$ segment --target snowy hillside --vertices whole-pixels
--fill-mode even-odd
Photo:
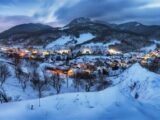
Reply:
[[[83,45],[85,46],[89,46],[90,47],[94,46],[105,47],[107,48],[111,45],[119,44],[122,43],[118,40],[111,40],[111,42],[103,43],[97,42],[99,43],[90,43]]]
[[[57,120],[113,120],[160,120],[160,104],[158,104],[160,99],[159,93],[160,91],[160,76],[147,70],[143,68],[137,63],[136,63],[127,70],[122,73],[119,77],[112,81],[116,83],[114,84],[115,85],[100,92],[84,93],[72,93],[68,94],[56,95],[52,97],[47,97],[40,100],[40,108],[39,105],[39,101],[38,99],[27,101],[3,104],[0,105],[0,119],[5,120],[11,120],[9,119],[16,120],[52,120],[54,119]],[[135,93],[139,94],[135,97]]]
[[[144,68],[143,68],[137,63],[132,66],[132,67],[127,70],[117,79],[114,81],[118,81],[121,82],[120,86],[123,92],[125,91],[125,93],[131,93],[131,95],[140,101],[148,102],[157,103],[155,104],[159,103],[160,106],[160,102],[158,102],[160,100],[160,94],[158,94],[160,91],[160,75],[153,73],[149,71]],[[153,102],[153,100],[156,101],[156,102]]]
[[[136,119],[141,120],[141,119],[146,120],[152,120],[150,119],[158,120],[160,112],[158,112],[159,108],[154,108],[153,106],[140,103],[135,100],[134,99],[125,97],[118,89],[117,87],[113,87],[108,89],[101,92],[89,93],[82,93],[70,94],[58,95],[53,97],[49,97],[42,99],[41,100],[41,105],[39,108],[38,104],[38,100],[27,101],[18,103],[13,103],[5,104],[1,105],[0,110],[0,119],[7,120],[11,119],[14,120],[36,120],[34,119],[43,120],[45,119],[50,120],[54,119],[59,120],[64,120],[62,119],[71,120],[89,120],[87,119],[96,120],[105,120],[109,119],[116,120],[132,120]],[[7,116],[9,112],[10,116]]]
[[[86,41],[93,39],[95,36],[90,33],[82,33],[84,34],[80,34],[79,38],[74,37],[70,36],[63,36],[52,42],[47,45],[46,48],[49,48],[47,49],[54,47],[56,45],[65,45],[69,43],[74,43],[75,41],[76,44],[80,44]]]

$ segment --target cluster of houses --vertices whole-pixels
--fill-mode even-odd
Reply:
[[[149,64],[154,60],[157,58],[158,58],[160,62],[160,50],[156,50],[154,51],[153,51],[144,55],[142,58],[141,63],[142,64],[144,65]]]
[[[41,49],[28,48],[26,49],[17,48],[13,48],[2,46],[0,46],[0,52],[12,57],[26,58],[35,59],[42,59],[46,61],[44,62],[48,62],[55,65],[59,62],[61,61],[62,63],[61,65],[57,65],[57,67],[51,68],[47,68],[47,70],[51,71],[51,72],[63,74],[70,76],[72,76],[78,71],[84,72],[89,74],[94,73],[98,71],[105,74],[114,74],[121,71],[125,69],[131,65],[136,62],[140,62],[141,64],[145,64],[149,62],[156,57],[160,57],[160,52],[159,50],[153,51],[149,53],[146,54],[138,52],[123,53],[120,51],[113,49],[102,50],[102,49],[95,50],[90,48],[91,47],[82,47],[77,50],[71,50],[70,48],[64,47],[58,48],[53,50]],[[98,51],[101,51],[101,53],[97,55]],[[65,64],[64,64],[67,60],[68,62],[69,63]],[[77,53],[81,53],[77,56],[76,55]],[[99,55],[101,57],[95,57]],[[73,57],[68,57],[70,56],[75,56]],[[91,57],[92,59],[88,58]],[[56,59],[59,58],[61,59]]]
[[[73,75],[78,72],[90,74],[98,73],[96,72],[106,75],[114,75],[118,74],[127,68],[137,60],[131,59],[129,59],[126,57],[123,58],[118,55],[109,56],[99,57],[90,56],[86,55],[88,56],[81,56],[77,58],[70,60],[69,63],[67,67],[66,66],[62,64],[63,65],[57,65],[57,67],[50,68],[46,69],[51,71],[51,72],[63,74],[70,76],[75,76]]]
[[[4,50],[3,48],[3,51],[0,51],[4,53],[4,55],[6,55],[10,57],[26,58],[35,59],[40,58],[38,59],[42,59],[48,56],[49,56],[49,52],[47,51],[39,51],[35,49],[30,49],[32,48],[27,49],[13,48],[7,48]]]
[[[109,55],[99,56],[96,57],[95,55],[88,55],[89,52],[88,51],[86,56],[86,54],[78,57],[71,60],[70,61],[68,65],[68,69],[63,69],[63,67],[62,66],[60,70],[57,66],[57,69],[53,71],[55,72],[58,70],[62,71],[60,72],[69,76],[73,76],[77,71],[84,72],[91,74],[96,72],[100,72],[104,74],[110,75],[116,75],[120,73],[127,68],[133,64],[137,62],[141,63],[141,65],[144,61],[147,62],[153,58],[158,57],[160,57],[160,52],[159,50],[155,51],[153,51],[147,54],[135,52],[130,53],[126,53],[122,54],[123,53],[113,50],[112,49],[110,53]]]
[[[25,49],[23,48],[12,47],[0,46],[0,53],[5,55],[6,57],[6,55],[10,57],[16,57],[23,58],[38,59],[36,60],[41,59],[47,59],[48,57],[53,55],[53,56],[57,54],[62,55],[66,54],[70,54],[71,53],[70,49],[65,48],[54,50],[46,50],[42,49],[28,48]]]
[[[76,55],[74,54],[83,55],[96,55],[100,53],[101,51],[101,54],[121,54],[122,53],[113,49],[108,49],[106,52],[106,50],[102,53],[102,50],[95,50],[91,48],[87,47],[83,47],[79,49],[77,50],[79,51],[74,52],[74,50],[69,49],[71,48],[66,47],[62,47],[54,49],[48,49],[50,50],[43,49],[27,48],[26,49],[22,48],[14,47],[8,47],[0,45],[0,52],[5,54],[6,55],[15,57],[13,56],[16,56],[21,58],[25,58],[40,59],[44,59],[49,56],[62,55],[69,55],[73,54]]]

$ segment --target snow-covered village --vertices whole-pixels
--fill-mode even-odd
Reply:
[[[144,2],[120,0],[119,1],[103,0],[103,2],[84,0],[71,3],[67,0],[61,2],[54,0],[41,1],[37,0],[21,3],[20,0],[12,1],[0,1],[0,8],[7,14],[11,12],[14,16],[4,16],[0,10],[0,120],[90,120],[160,120],[160,23],[158,18],[152,20],[149,16],[151,7],[154,12],[153,4],[160,5],[158,0],[151,2]],[[122,11],[113,11],[110,7],[115,7],[115,4],[122,5],[125,10],[131,15],[135,17],[128,16],[126,12]],[[129,8],[122,4],[124,2],[138,11],[137,16]],[[7,11],[4,6],[10,6],[14,12]],[[109,10],[108,12],[99,17],[103,10]],[[26,9],[22,15],[18,15],[21,9]],[[116,12],[115,17],[113,13],[110,18],[105,17],[110,15],[109,11],[112,13]],[[148,11],[146,19],[143,10]],[[48,13],[50,10],[54,10],[54,14]],[[27,15],[27,10],[30,16],[33,12],[34,14],[32,17]],[[138,17],[142,14],[145,19]],[[160,8],[156,6],[155,11]],[[20,7],[12,8],[15,5]],[[151,16],[158,16],[152,13]],[[99,10],[93,8],[97,6]],[[83,10],[83,14],[79,11]],[[122,14],[117,16],[119,12]],[[120,16],[127,15],[125,17]],[[64,18],[60,15],[62,14]]]

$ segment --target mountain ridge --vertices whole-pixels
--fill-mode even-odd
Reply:
[[[156,25],[148,26],[149,25],[144,25],[140,23],[136,22],[131,22],[120,24],[111,24],[87,18],[80,17],[73,20],[65,26],[61,28],[56,28],[46,25],[40,24],[36,24],[32,23],[19,25],[12,28],[1,33],[0,34],[0,44],[9,45],[15,45],[20,44],[26,46],[45,46],[53,41],[54,41],[63,36],[75,36],[78,38],[81,34],[86,33],[90,33],[96,36],[96,38],[91,41],[87,41],[90,43],[91,42],[101,42],[105,43],[113,39],[115,39],[120,40],[122,44],[120,44],[111,47],[117,47],[123,51],[124,50],[122,49],[127,50],[127,49],[131,51],[135,49],[136,50],[149,45],[153,44],[154,43],[150,41],[153,39],[160,39],[160,26]],[[121,47],[122,45],[128,47],[124,49]]]

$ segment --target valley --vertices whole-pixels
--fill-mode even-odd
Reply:
[[[5,120],[11,119],[14,120],[36,120],[34,119],[43,120],[50,120],[54,118],[58,120],[64,119],[65,114],[67,120],[76,119],[84,120],[88,119],[95,120],[99,119],[104,120],[109,119],[118,120],[116,119],[127,120],[131,118],[136,119],[155,120],[159,120],[160,101],[160,95],[158,94],[160,91],[160,45],[159,26],[149,26],[134,22],[117,25],[110,24],[106,24],[88,19],[89,18],[79,18],[75,19],[65,26],[60,28],[53,28],[47,25],[37,24],[30,23],[16,26],[10,29],[0,33],[0,103],[0,119]],[[151,31],[150,35],[147,31]],[[6,115],[10,112],[10,116]]]

